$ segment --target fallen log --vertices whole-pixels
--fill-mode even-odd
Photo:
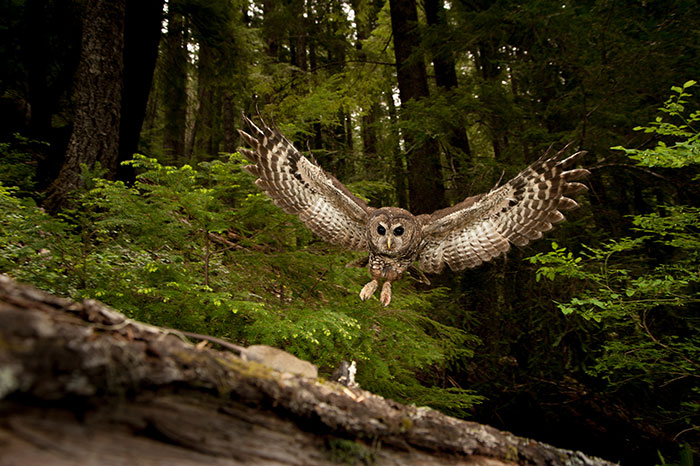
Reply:
[[[432,409],[403,405],[357,388],[310,377],[304,362],[277,350],[278,371],[268,367],[260,352],[244,357],[247,350],[221,351],[187,342],[180,332],[135,322],[96,300],[79,302],[57,297],[0,275],[0,464],[103,465],[223,465],[246,464],[317,465],[333,464],[432,465],[611,465],[606,461],[523,438],[483,425],[448,417]],[[295,359],[306,369],[294,374]]]

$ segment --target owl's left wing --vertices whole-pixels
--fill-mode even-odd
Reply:
[[[566,219],[560,211],[572,209],[578,206],[575,201],[567,197],[587,189],[582,183],[573,182],[590,174],[586,169],[571,169],[586,152],[580,151],[561,161],[566,148],[552,156],[547,153],[507,183],[487,193],[468,198],[452,207],[419,217],[423,225],[423,247],[418,258],[420,268],[427,273],[439,273],[447,264],[454,272],[475,267],[508,251],[511,243],[521,246],[542,237],[543,233],[552,229],[553,225]]]
[[[285,212],[297,215],[306,226],[325,241],[353,250],[367,250],[365,227],[368,212],[372,210],[365,202],[355,196],[339,181],[302,155],[282,134],[276,127],[272,128],[261,122],[261,127],[256,126],[249,118],[243,117],[250,128],[252,135],[240,130],[241,138],[254,149],[240,149],[241,154],[253,163],[243,168],[258,178],[254,183],[271,197],[275,204],[282,208]]]

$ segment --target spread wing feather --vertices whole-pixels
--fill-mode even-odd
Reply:
[[[575,181],[590,174],[586,169],[571,169],[586,152],[581,151],[561,160],[566,148],[551,157],[549,152],[507,183],[484,194],[468,198],[452,207],[437,211],[430,215],[422,216],[424,245],[418,259],[420,268],[427,273],[438,273],[447,265],[454,271],[475,267],[508,251],[511,243],[520,246],[540,238],[556,224],[565,219],[561,211],[575,208],[579,205],[568,197],[587,189],[584,185]]]
[[[302,155],[282,134],[278,129],[267,126],[263,121],[259,128],[250,119],[243,117],[251,131],[252,135],[239,129],[240,136],[254,150],[240,149],[241,154],[253,164],[243,167],[258,178],[255,182],[274,202],[286,212],[297,215],[305,225],[324,240],[354,250],[367,250],[365,227],[367,214],[371,209],[365,202],[355,196],[339,181]]]

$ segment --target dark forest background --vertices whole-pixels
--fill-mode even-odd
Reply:
[[[341,360],[357,360],[359,384],[382,395],[436,409],[544,441],[630,464],[692,464],[700,449],[700,185],[698,181],[700,118],[700,7],[696,1],[649,1],[317,0],[7,0],[0,3],[0,271],[64,296],[97,298],[142,321],[225,337],[237,342],[273,344],[319,364],[327,376]],[[367,272],[344,266],[356,257],[322,243],[258,192],[236,153],[241,116],[260,113],[371,205],[399,205],[419,214],[450,205],[514,175],[552,146],[586,150],[589,193],[576,199],[581,206],[547,238],[472,270],[433,277],[431,287],[403,279],[389,308],[357,298]]]

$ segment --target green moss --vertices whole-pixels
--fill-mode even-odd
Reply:
[[[326,449],[327,457],[332,461],[339,464],[352,465],[374,465],[376,461],[374,453],[370,448],[356,441],[345,439],[333,438],[326,441]]]
[[[401,420],[401,432],[406,432],[410,431],[413,427],[413,422],[410,418],[404,417]]]
[[[507,461],[518,462],[519,456],[518,448],[513,445],[509,445],[505,456],[505,460]]]
[[[20,384],[19,380],[15,371],[10,365],[6,367],[0,367],[0,400],[6,396],[19,388]]]

